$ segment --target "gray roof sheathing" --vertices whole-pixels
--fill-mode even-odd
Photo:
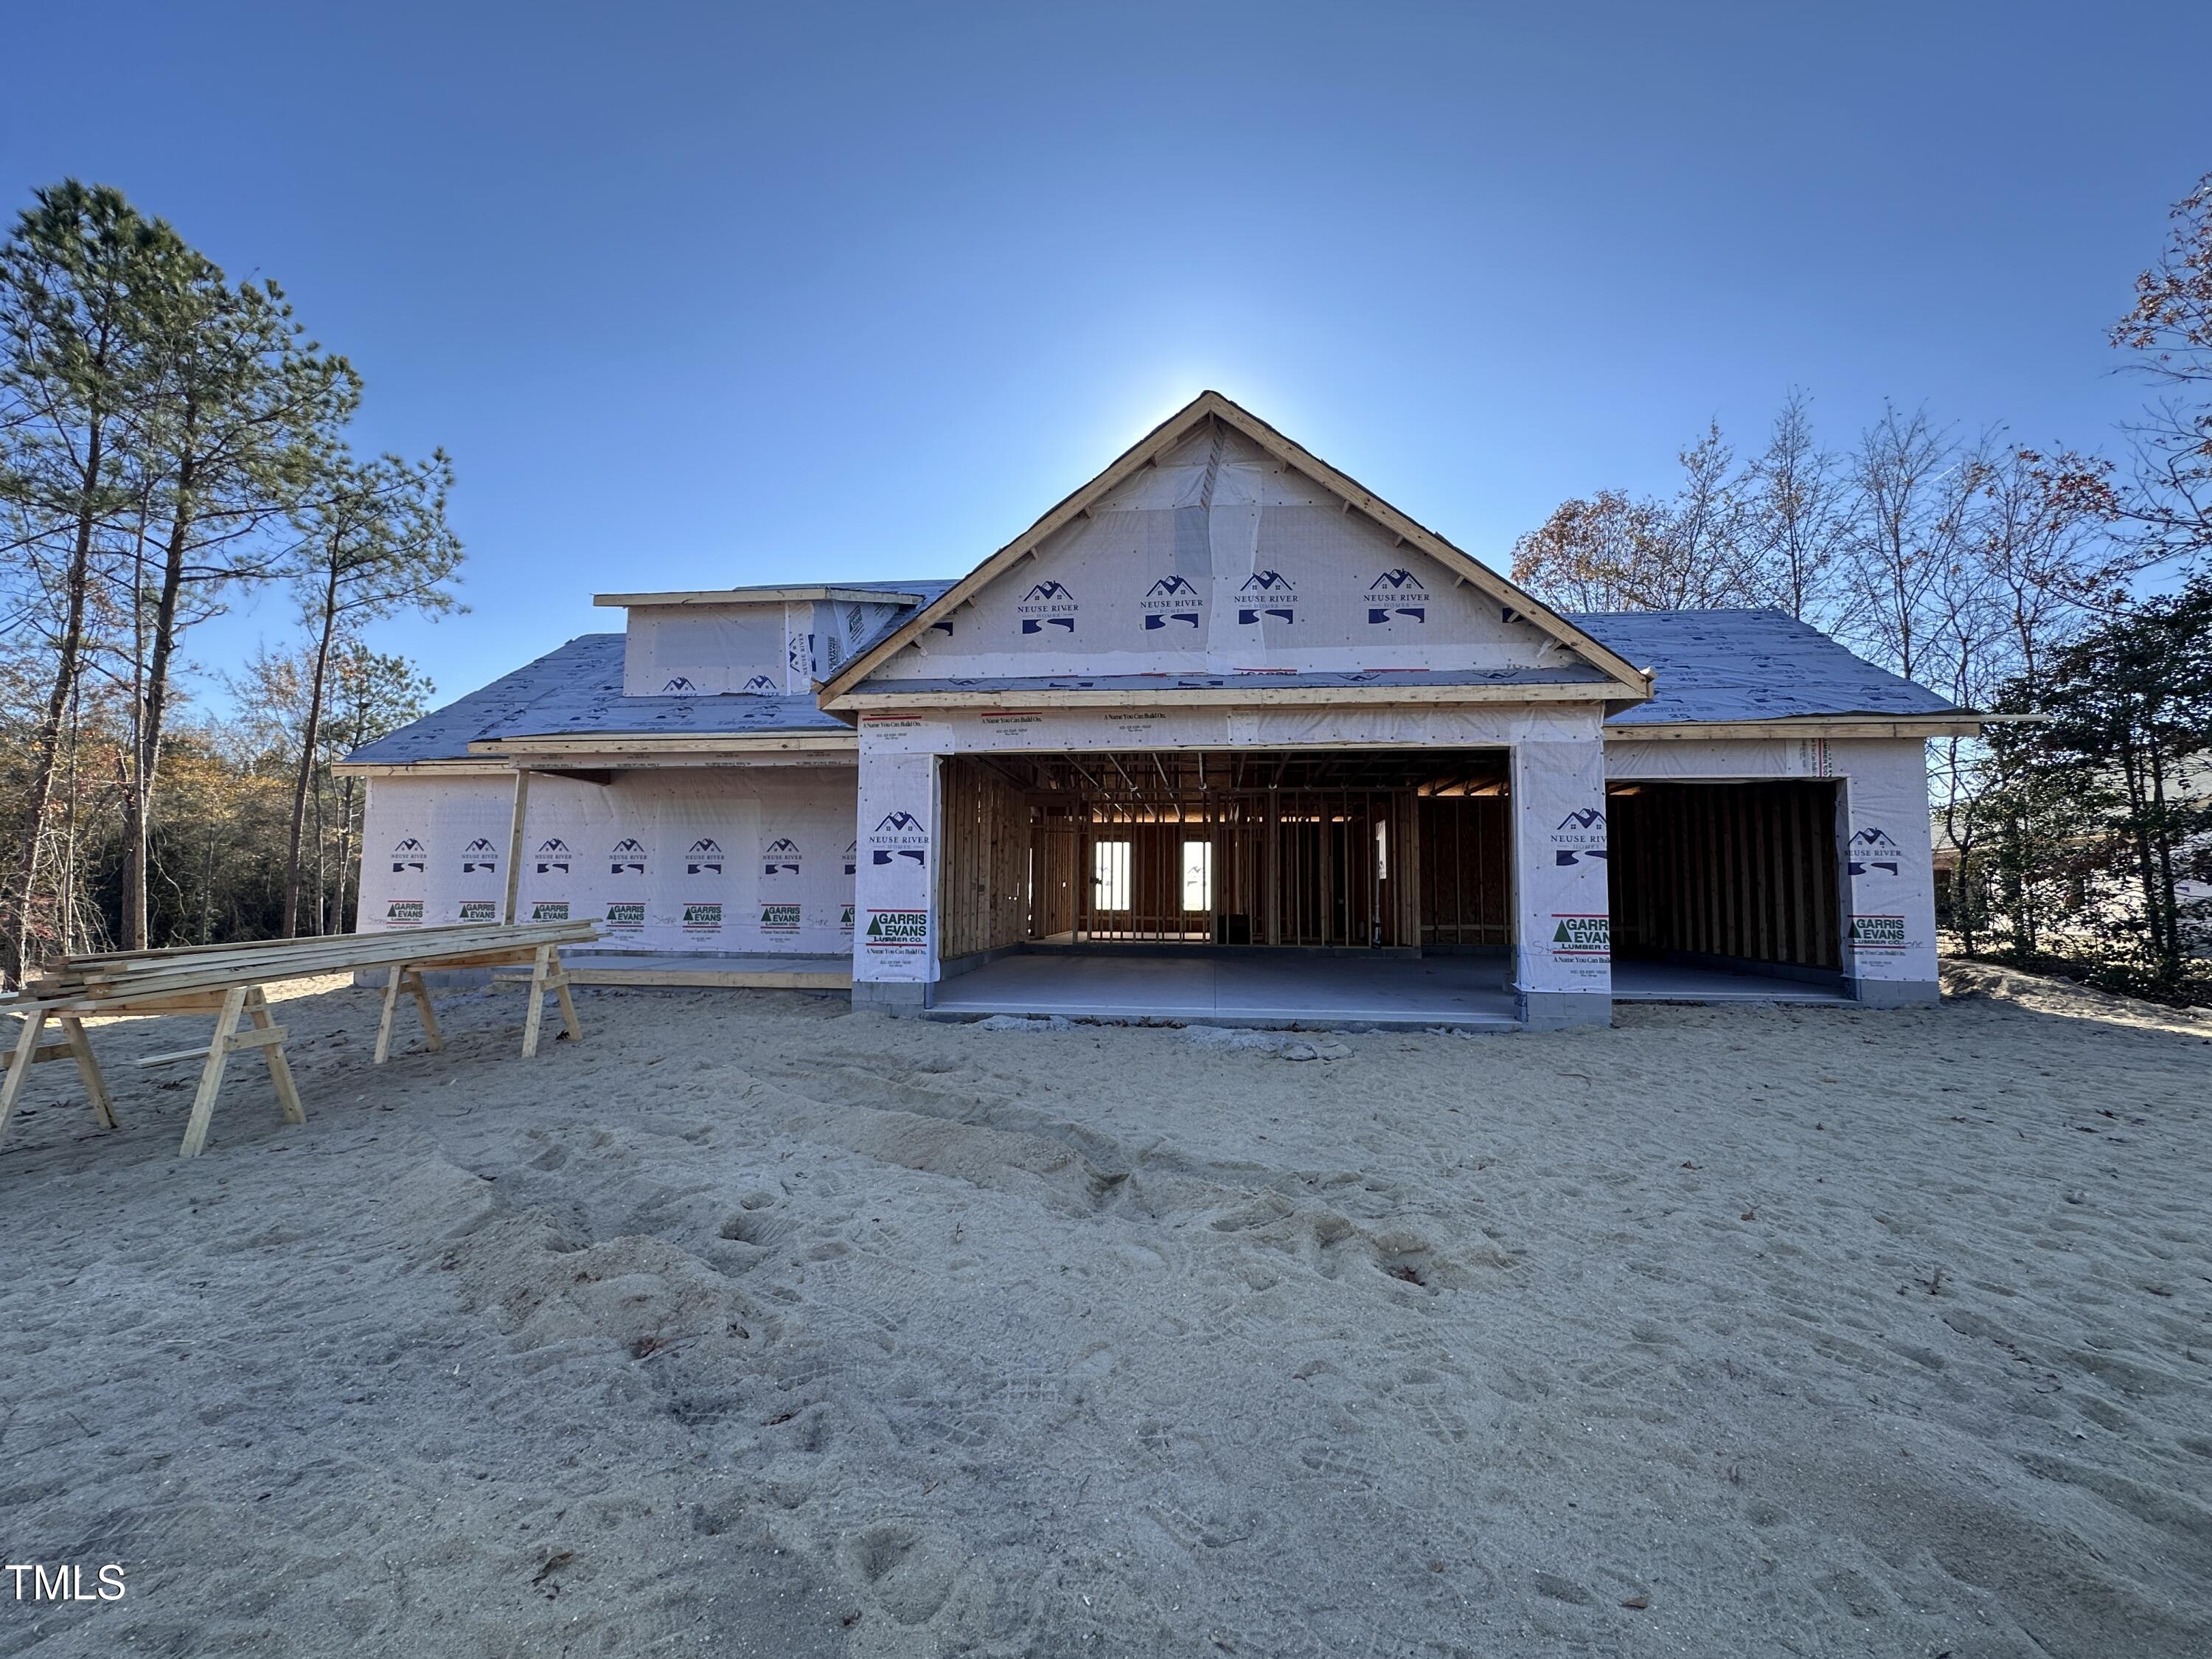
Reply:
[[[1858,658],[1818,630],[1776,610],[1565,613],[1570,621],[1635,665],[1656,671],[1656,698],[1610,717],[1613,727],[1688,722],[1738,722],[1820,715],[1905,716],[1952,712],[1948,700]],[[588,634],[348,756],[348,763],[389,766],[467,757],[470,743],[521,736],[732,734],[848,731],[847,723],[822,711],[811,696],[623,696],[623,634]],[[1541,671],[1028,678],[1002,680],[930,680],[884,683],[898,690],[1002,690],[1012,696],[1047,689],[1146,690],[1207,689],[1235,685],[1353,687],[1602,683],[1598,671],[1572,665]],[[932,600],[951,583],[839,584],[923,592]],[[907,609],[886,620],[886,631],[914,613]]]
[[[1954,713],[1954,704],[1936,694],[1859,658],[1819,630],[1778,610],[1703,610],[1640,612],[1565,613],[1568,620],[1638,666],[1656,670],[1655,699],[1612,716],[1607,724],[1617,727],[1681,722],[1719,723],[1829,715],[1906,716]]]

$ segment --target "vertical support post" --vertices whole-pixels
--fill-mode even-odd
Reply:
[[[33,1007],[24,1016],[18,1039],[7,1071],[4,1084],[0,1084],[0,1133],[3,1133],[33,1065],[43,1030],[50,1016],[47,1008]]]
[[[418,969],[410,971],[404,977],[404,987],[410,994],[417,1009],[428,1049],[433,1052],[441,1051],[444,1045],[427,986]]]
[[[566,973],[560,957],[558,947],[549,947],[552,975],[551,982],[556,991],[567,1036],[571,1042],[580,1042],[582,1034]]]
[[[519,766],[516,771],[511,811],[502,917],[505,925],[516,923],[521,869],[526,840],[526,812],[530,773]]]
[[[271,1084],[285,1118],[293,1124],[304,1123],[306,1115],[281,1042],[264,1045],[263,1053],[270,1075]],[[269,1031],[274,1024],[263,988],[255,986],[251,991],[246,1009],[257,1031]]]
[[[203,1149],[231,1048],[231,1038],[235,1035],[247,1001],[248,988],[240,987],[226,992],[189,1116],[179,1153],[180,1158],[196,1158]]]
[[[64,1038],[75,1062],[100,1127],[112,1129],[118,1126],[106,1085],[80,1018],[64,1014],[59,1019]]]
[[[403,979],[407,970],[404,963],[393,963],[388,970],[386,983],[383,993],[378,1031],[372,1063],[382,1065],[389,1058],[396,1008]]]
[[[1511,759],[1510,803],[1515,903],[1516,1008],[1522,1021],[1534,1030],[1609,1023],[1611,1018],[1609,869],[1601,730],[1595,710],[1583,722],[1559,717],[1557,733],[1515,745]]]

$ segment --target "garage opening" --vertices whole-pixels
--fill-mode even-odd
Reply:
[[[1218,999],[1222,982],[1242,976],[1248,997],[1269,1005],[1317,993],[1316,957],[1367,959],[1339,988],[1354,999],[1455,989],[1478,992],[1488,1006],[1501,998],[1512,936],[1504,750],[1168,750],[948,757],[941,775],[940,950],[949,982],[969,969],[1009,977],[1000,955],[1026,951],[1018,970],[1035,986],[1042,957],[1115,959],[1125,975],[1139,962],[1243,961],[1206,979]],[[1158,975],[1151,994],[1169,999],[1179,969]],[[977,994],[963,979],[939,1006]]]
[[[1616,998],[1666,991],[1665,967],[1725,971],[1752,979],[1839,988],[1842,969],[1840,878],[1837,854],[1837,787],[1832,780],[1729,782],[1638,782],[1612,785],[1607,803],[1611,912]],[[1684,980],[1682,988],[1714,995],[1720,988],[1710,979]]]

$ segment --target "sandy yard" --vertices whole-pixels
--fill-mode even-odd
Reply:
[[[329,987],[283,1008],[310,1122],[284,1127],[253,1055],[240,1055],[205,1158],[175,1158],[191,1071],[140,1072],[128,1056],[204,1041],[202,1019],[96,1027],[125,1129],[95,1135],[67,1065],[43,1066],[0,1158],[0,1543],[9,1562],[126,1563],[123,1601],[50,1607],[0,1595],[0,1655],[1541,1655],[2203,1656],[2212,1638],[2212,1024],[1987,972],[1934,1012],[1626,1008],[1607,1034],[1343,1036],[1341,1057],[1285,1060],[1277,1039],[1085,1026],[1039,1034],[895,1022],[795,994],[586,992],[586,1042],[517,1058],[518,993],[448,997],[449,1052],[368,1067],[374,994]]]

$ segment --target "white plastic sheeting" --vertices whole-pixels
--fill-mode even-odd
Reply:
[[[1540,667],[1573,659],[1565,647],[1448,570],[1224,426],[1195,434],[1108,496],[872,673],[871,681],[1046,674],[1177,672],[1193,671]]]
[[[1938,978],[1929,819],[1924,745],[1917,741],[1845,740],[1829,744],[1834,772],[1843,778],[1849,832],[1844,854],[1849,902],[1845,927],[1845,971],[1856,980],[1935,985]]]
[[[1516,921],[1516,984],[1524,993],[1610,994],[1611,969],[1608,863],[1603,769],[1594,720],[1583,741],[1526,742],[1513,750],[1510,781]]]
[[[860,769],[855,904],[854,977],[860,981],[911,983],[938,978],[939,929],[934,912],[938,808],[937,762],[934,754],[878,751],[863,758]]]
[[[842,768],[734,767],[623,775],[607,786],[549,775],[534,775],[528,793],[518,919],[594,920],[604,924],[603,948],[660,951],[833,953],[849,949],[853,939],[854,774]],[[504,894],[513,785],[507,779],[426,777],[373,779],[368,807],[360,927],[364,930],[498,918]]]
[[[1595,705],[1352,705],[1252,708],[1190,707],[960,710],[862,714],[859,726],[864,769],[869,753],[1048,752],[1052,753],[1158,748],[1470,747],[1560,740],[1595,742]]]
[[[625,696],[703,696],[733,692],[781,696],[791,690],[787,659],[787,610],[794,608],[780,602],[721,606],[634,606],[629,610],[622,690]]]
[[[702,696],[732,693],[766,696],[811,694],[814,684],[842,667],[862,641],[874,636],[906,608],[902,605],[859,600],[773,601],[719,605],[635,605],[628,609],[622,692],[626,697]]]
[[[1629,739],[1617,735],[1618,727],[1605,744],[1605,770],[1609,780],[1687,781],[1708,780],[1815,779],[1836,775],[1832,745],[1823,738],[1686,739]],[[1909,739],[1905,745],[1917,754],[1923,745]]]

